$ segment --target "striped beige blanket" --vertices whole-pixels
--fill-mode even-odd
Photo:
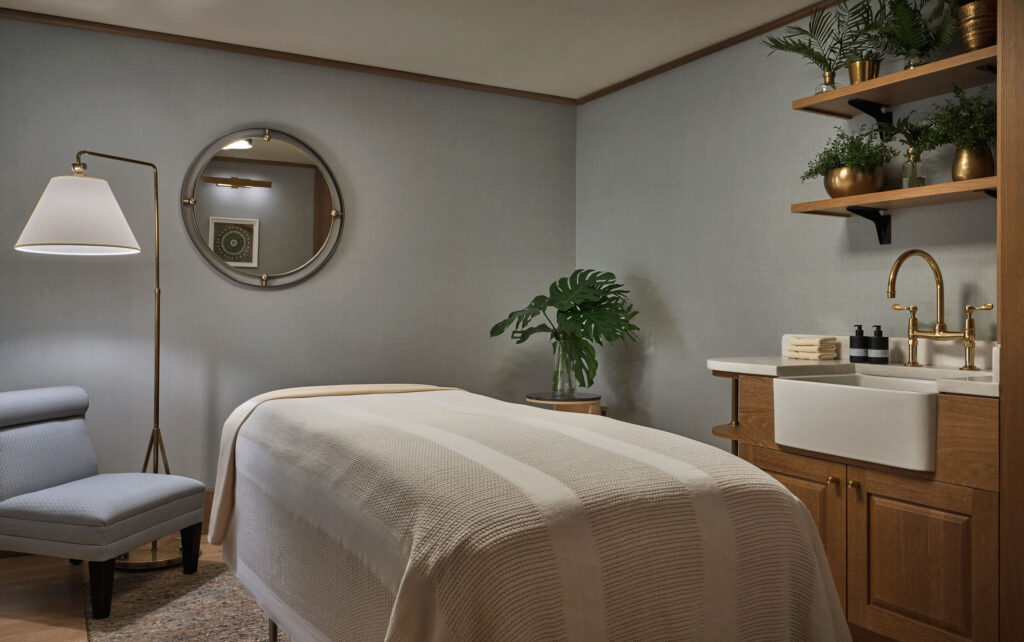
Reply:
[[[376,388],[339,386],[268,393],[242,405],[225,424],[210,540],[215,543],[231,537],[225,558],[262,605],[303,637],[348,640],[847,640],[849,635],[815,526],[804,506],[769,476],[721,450],[683,437],[598,416],[556,412],[502,402],[459,390],[412,386]]]

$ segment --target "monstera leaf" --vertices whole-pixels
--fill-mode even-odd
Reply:
[[[567,359],[569,367],[576,382],[585,387],[593,385],[598,367],[594,346],[582,338],[571,334],[558,341],[561,345]],[[553,390],[557,383],[557,365],[553,379]],[[555,343],[552,344],[553,351],[557,352],[557,347]]]
[[[627,300],[628,293],[612,273],[588,269],[577,269],[572,274],[552,282],[547,295],[538,295],[525,308],[511,312],[506,318],[492,327],[489,334],[494,338],[512,327],[511,338],[520,344],[536,334],[548,334],[553,346],[560,343],[576,380],[585,386],[592,386],[598,367],[594,345],[628,339],[636,341],[638,329],[631,321],[638,313]],[[539,316],[543,316],[546,322],[530,325]],[[554,321],[547,313],[548,308],[554,308]]]

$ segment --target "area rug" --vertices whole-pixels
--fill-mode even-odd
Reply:
[[[195,575],[184,575],[179,567],[147,572],[116,572],[111,613],[107,619],[95,620],[91,617],[88,583],[84,587],[83,593],[89,640],[98,642],[117,641],[173,641],[196,640],[211,641],[232,640],[258,641],[267,639],[267,622],[262,610],[223,563],[201,563]],[[288,636],[281,631],[278,640],[289,640]]]

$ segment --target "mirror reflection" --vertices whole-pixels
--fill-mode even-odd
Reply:
[[[233,268],[254,275],[276,275],[294,271],[306,264],[323,248],[331,233],[333,201],[328,181],[313,158],[302,149],[276,137],[252,136],[229,141],[211,157],[202,169],[195,184],[193,213],[195,225],[205,244],[217,258]]]

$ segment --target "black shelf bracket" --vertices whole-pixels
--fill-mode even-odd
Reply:
[[[985,193],[987,195],[993,198],[997,198],[997,190],[993,189],[985,189],[983,190],[976,190],[976,191]]]
[[[893,122],[893,115],[886,105],[863,99],[849,99],[848,104],[853,107],[875,119],[876,123],[886,123],[891,125]],[[889,139],[889,135],[880,131],[879,135],[882,141]]]
[[[883,214],[881,209],[877,208],[857,206],[850,206],[846,208],[849,213],[865,218],[875,224],[879,245],[891,245],[891,215]]]

